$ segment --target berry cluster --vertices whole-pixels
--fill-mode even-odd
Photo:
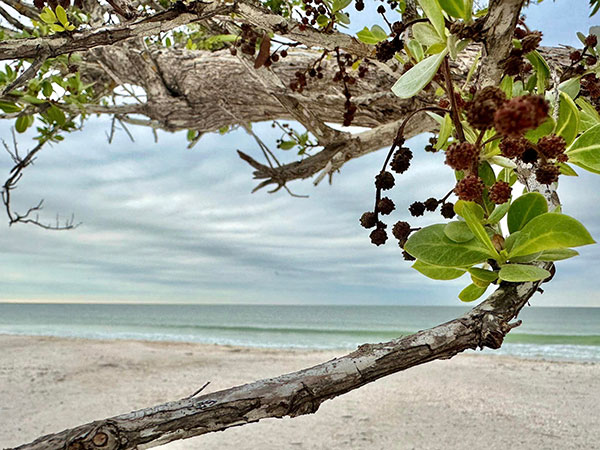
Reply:
[[[532,65],[524,60],[524,56],[538,48],[542,38],[542,33],[538,31],[530,31],[526,26],[522,20],[519,21],[520,26],[516,28],[514,34],[515,38],[519,40],[519,45],[514,47],[510,52],[509,55],[502,63],[503,70],[506,75],[522,77],[533,69]]]
[[[301,18],[301,23],[299,27],[300,31],[304,31],[308,25],[313,26],[317,24],[317,18],[322,15],[325,16],[331,16],[332,20],[334,20],[334,16],[329,8],[326,3],[322,0],[304,0],[304,12],[305,16]]]

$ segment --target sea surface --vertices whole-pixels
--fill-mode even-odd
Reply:
[[[382,342],[457,318],[469,308],[434,306],[330,306],[210,305],[88,304],[30,304],[0,303],[0,334],[75,337],[93,339],[122,339],[178,341],[257,347],[322,349],[351,349],[363,343]],[[573,360],[600,361],[600,308],[568,308],[528,307],[523,310],[519,318],[523,320],[523,325],[510,332],[501,350],[484,350],[485,353],[508,354],[522,357],[558,360]]]

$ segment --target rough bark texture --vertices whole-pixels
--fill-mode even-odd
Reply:
[[[465,350],[481,347],[499,348],[505,335],[514,325],[510,324],[537,289],[539,283],[505,284],[484,302],[465,315],[442,325],[385,343],[363,345],[350,354],[304,370],[193,398],[179,400],[84,425],[55,434],[42,437],[32,443],[18,447],[19,450],[96,449],[106,450],[147,448],[178,440],[253,422],[266,418],[292,417],[316,412],[321,403],[390,374],[437,359],[447,359]]]

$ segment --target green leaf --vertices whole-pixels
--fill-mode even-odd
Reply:
[[[294,141],[283,141],[278,144],[278,147],[283,150],[289,150],[296,146],[296,142]]]
[[[504,203],[499,205],[498,205],[490,215],[487,222],[490,224],[495,224],[499,223],[509,210],[510,206],[510,202],[508,201]]]
[[[50,27],[53,31],[58,32],[64,32],[65,30],[66,29],[62,26],[57,24],[51,24]]]
[[[458,18],[465,19],[470,18],[470,9],[467,14],[465,2],[462,0],[442,0],[440,4],[444,11],[449,15],[453,17]]]
[[[447,51],[443,52],[429,57],[421,61],[401,76],[392,87],[392,92],[400,98],[405,99],[411,98],[422,90],[433,78],[446,55]]]
[[[3,112],[8,113],[12,113],[21,111],[21,107],[14,103],[2,101],[0,101],[0,108]]]
[[[445,224],[436,224],[424,228],[411,235],[405,245],[405,249],[409,254],[418,259],[430,264],[447,267],[462,267],[471,266],[486,261],[489,257],[487,250],[475,239],[462,243],[458,243],[451,240],[444,233]]]
[[[539,95],[543,95],[546,87],[546,83],[550,76],[550,69],[547,63],[543,57],[535,50],[525,55],[530,62],[534,68],[535,72],[537,76],[537,90]]]
[[[551,275],[549,271],[532,265],[512,264],[508,264],[501,267],[498,275],[501,280],[511,282],[519,282],[536,281],[546,279]]]
[[[484,161],[479,165],[478,172],[479,177],[481,178],[486,186],[492,186],[496,180],[496,176],[492,167],[488,162]]]
[[[578,176],[577,172],[569,165],[565,163],[558,163],[558,168],[559,166],[560,173],[566,176]]]
[[[511,76],[505,75],[502,79],[500,86],[500,87],[505,94],[506,94],[507,98],[511,98],[513,97],[512,93],[513,89],[513,79]]]
[[[566,152],[569,158],[569,162],[577,165],[589,171],[596,173],[600,173],[600,125],[596,125],[586,131],[577,138]]]
[[[560,92],[559,115],[558,121],[556,125],[556,129],[555,134],[562,136],[565,140],[567,145],[571,144],[577,135],[579,127],[579,114],[578,109],[574,101],[565,92]]]
[[[579,255],[577,251],[567,248],[560,248],[558,249],[548,250],[541,252],[537,259],[541,261],[555,261],[567,259]]]
[[[57,123],[58,125],[62,126],[66,123],[66,118],[62,110],[53,104],[46,112],[47,115],[52,121]]]
[[[45,23],[49,24],[53,24],[57,22],[57,18],[54,12],[48,7],[44,7],[42,11],[42,13],[40,13],[40,17]]]
[[[471,302],[476,300],[482,296],[486,292],[487,288],[477,286],[474,284],[470,284],[459,293],[459,299],[464,302]]]
[[[339,24],[348,25],[351,23],[350,20],[349,15],[346,13],[338,11],[339,12],[335,12],[335,17],[338,23]]]
[[[443,121],[441,125],[438,137],[436,143],[434,147],[437,150],[441,149],[446,143],[452,132],[453,128],[452,120],[449,113],[446,113]]]
[[[488,250],[488,254],[494,258],[500,258],[491,240],[481,222],[484,216],[484,211],[479,205],[474,202],[468,202],[460,200],[455,203],[454,208],[457,214],[464,218],[468,226],[475,236]]]
[[[362,30],[358,32],[356,36],[360,41],[370,45],[374,45],[382,41],[387,39],[388,36],[382,28],[376,25],[370,30],[366,27]]]
[[[437,0],[418,0],[419,4],[437,32],[442,39],[445,39],[445,22],[442,10]]]
[[[517,180],[517,176],[513,169],[503,168],[498,175],[497,179],[503,181],[507,182],[511,187]]]
[[[55,10],[56,16],[62,25],[66,27],[69,23],[66,11],[65,10],[61,5],[58,5]]]
[[[538,252],[533,254],[515,257],[511,257],[510,260],[511,263],[525,263],[525,264],[533,262],[539,260],[537,259],[541,256],[542,252]]]
[[[444,229],[444,234],[451,240],[455,242],[460,243],[467,242],[471,240],[475,237],[473,233],[468,226],[465,221],[454,221],[447,223]]]
[[[444,44],[444,42],[438,34],[433,26],[429,23],[415,23],[412,28],[414,38],[421,44],[427,47],[440,43]]]
[[[514,200],[508,212],[507,222],[509,231],[511,233],[521,230],[530,220],[537,216],[548,212],[548,208],[547,203],[543,195],[535,192],[531,192],[523,195]]]
[[[595,243],[592,237],[582,224],[572,217],[558,213],[545,213],[533,218],[522,228],[521,233],[528,239],[517,239],[509,253],[509,257],[527,255],[542,251],[570,247],[576,247]]]
[[[416,39],[411,39],[413,40],[409,40],[406,44],[406,49],[409,50],[412,55],[418,61],[419,61],[423,60],[424,54],[424,52],[422,46]]]
[[[466,270],[457,268],[438,266],[426,263],[418,259],[411,267],[429,278],[436,280],[450,280],[458,278],[464,274]]]
[[[488,160],[490,164],[494,164],[504,168],[514,169],[518,166],[511,160],[505,157],[498,155],[489,158]]]
[[[581,97],[574,101],[581,108],[582,112],[586,113],[595,124],[600,124],[600,115],[597,111],[594,106],[584,99]]]
[[[576,78],[571,78],[561,83],[558,87],[558,89],[568,95],[571,99],[575,99],[579,93],[580,89],[580,77],[574,77]]]
[[[333,0],[332,6],[332,10],[335,12],[343,9],[347,7],[352,1],[353,0]]]
[[[492,271],[484,269],[472,267],[468,270],[470,274],[478,279],[488,283],[494,282],[498,277],[497,272]]]
[[[16,119],[15,126],[15,130],[20,133],[21,133],[25,132],[32,122],[28,121],[30,116],[26,115],[21,115]]]

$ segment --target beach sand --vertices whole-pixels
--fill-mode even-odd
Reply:
[[[580,362],[553,362],[526,360],[503,356],[467,354],[448,361],[437,361],[387,377],[322,405],[316,414],[290,419],[273,419],[169,444],[159,448],[172,450],[179,449],[371,449],[595,449],[600,443],[600,364]],[[342,355],[342,351],[269,350],[197,344],[130,341],[105,341],[0,335],[0,448],[23,444],[43,435],[94,420],[188,396],[207,381],[211,382],[205,393],[300,369]]]

